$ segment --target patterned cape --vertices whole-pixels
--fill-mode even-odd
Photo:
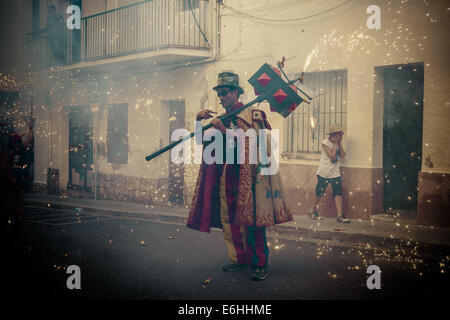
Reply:
[[[245,163],[239,166],[239,181],[235,220],[233,224],[248,226],[266,227],[294,220],[292,214],[285,198],[279,172],[273,175],[261,175],[261,164],[249,164],[249,144],[248,139],[245,144]],[[215,164],[209,165],[203,162],[200,167],[190,210],[187,221],[187,227],[204,232],[210,232],[211,227],[221,228],[220,213],[219,185],[222,166]],[[252,128],[259,134],[259,129],[271,129],[265,114],[260,108],[250,107],[237,114],[237,126],[245,131]],[[270,156],[270,142],[266,147]]]

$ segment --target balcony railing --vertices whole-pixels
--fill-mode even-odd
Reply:
[[[140,52],[170,48],[209,49],[208,37],[209,33],[209,27],[208,0],[148,0],[86,17],[81,19],[81,30],[71,30],[65,29],[64,44],[64,64],[72,64],[82,61],[89,61]],[[46,30],[27,34],[29,38],[28,42],[32,54],[31,58],[33,69],[47,68],[55,63],[55,58],[49,45],[49,39]]]

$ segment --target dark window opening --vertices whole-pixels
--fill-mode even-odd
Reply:
[[[107,147],[107,156],[108,162],[116,164],[127,164],[128,160],[128,104],[113,104],[109,106],[108,113]]]

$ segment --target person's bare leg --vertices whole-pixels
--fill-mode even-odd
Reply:
[[[347,223],[351,222],[350,221],[350,219],[346,218],[345,219],[342,215],[342,196],[335,196],[334,199],[336,207],[337,212],[337,216],[338,222]]]
[[[316,196],[315,201],[314,210],[317,212],[319,208],[319,203],[322,197],[323,196]]]
[[[342,216],[342,196],[340,196],[336,195],[334,198],[335,205],[336,205],[337,214],[338,218],[340,216]]]
[[[316,196],[314,205],[314,209],[312,211],[310,208],[310,213],[309,211],[310,217],[314,220],[320,220],[323,218],[318,215],[318,213],[319,203],[322,197],[323,196]]]

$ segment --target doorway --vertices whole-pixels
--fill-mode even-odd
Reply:
[[[89,107],[70,107],[69,109],[69,177],[68,188],[71,189],[92,192],[93,180],[93,129],[93,118]]]
[[[184,164],[182,163],[178,165],[169,160],[168,201],[172,204],[180,205],[180,206],[184,204],[183,189],[184,191]],[[171,100],[166,102],[169,108],[169,137],[171,137],[173,131],[177,129],[185,128],[185,104],[184,100]]]
[[[423,94],[424,72],[423,64],[405,65],[385,68],[383,74],[384,91],[383,96],[384,100],[383,105],[383,176],[384,180],[383,191],[383,206],[386,213],[394,210],[417,211],[418,179],[418,173],[421,169],[422,151],[423,105]]]

